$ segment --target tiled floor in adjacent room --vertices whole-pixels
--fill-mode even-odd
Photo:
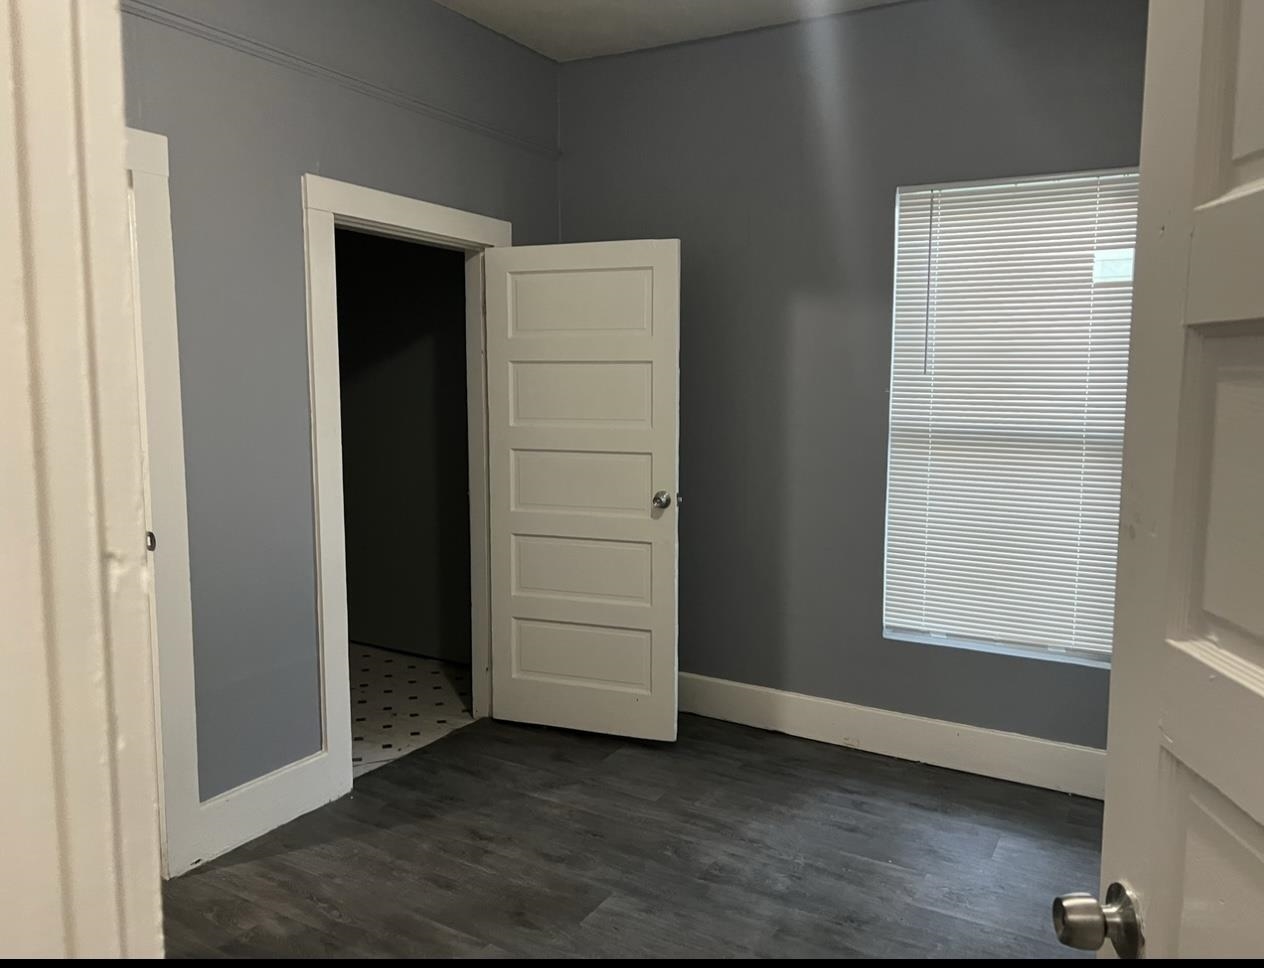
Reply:
[[[470,668],[466,666],[355,643],[350,643],[350,669],[354,776],[359,777],[401,756],[427,745],[472,721],[470,701]]]

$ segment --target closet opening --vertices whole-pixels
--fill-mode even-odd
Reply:
[[[466,346],[466,252],[339,227],[335,229],[339,366],[353,774],[356,778],[471,722],[471,559]]]

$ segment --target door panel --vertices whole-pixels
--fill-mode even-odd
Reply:
[[[676,492],[678,419],[679,242],[637,241],[494,249],[486,252],[487,348],[491,511],[493,714],[499,718],[664,740],[676,736],[676,507],[652,507],[655,491]]]
[[[1151,7],[1141,171],[1141,201],[1122,508],[1117,629],[1112,687],[1103,881],[1129,881],[1140,901],[1149,956],[1239,956],[1264,954],[1256,923],[1264,898],[1264,772],[1257,767],[1264,742],[1264,441],[1264,122],[1264,4],[1229,0],[1162,0]]]
[[[651,542],[635,542],[515,535],[511,538],[514,549],[513,572],[515,580],[513,591],[516,595],[651,605],[652,547]]]
[[[650,454],[543,450],[514,450],[511,455],[511,507],[519,511],[547,511],[583,514],[595,513],[639,516],[645,513],[644,495],[653,490],[653,462]]]
[[[556,333],[578,333],[586,331],[650,331],[653,319],[652,302],[653,269],[645,267],[615,268],[514,274],[511,280],[510,309],[510,327],[513,335]]]
[[[653,424],[652,399],[653,366],[649,362],[522,361],[510,363],[510,427],[563,427],[652,429]]]
[[[1264,906],[1264,841],[1259,824],[1243,814],[1232,801],[1174,761],[1169,767],[1168,789],[1179,794],[1178,826],[1184,850],[1180,860],[1180,917],[1174,950],[1259,953],[1258,917]]]

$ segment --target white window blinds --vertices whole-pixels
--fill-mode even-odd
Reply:
[[[890,637],[1050,651],[1107,660],[1111,647],[1119,497],[1137,196],[1135,172],[901,190],[898,194],[885,569],[884,622]]]

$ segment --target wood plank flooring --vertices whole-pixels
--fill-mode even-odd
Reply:
[[[1095,801],[871,755],[692,716],[682,716],[678,743],[662,745],[482,720],[358,779],[353,793],[167,885],[163,896],[169,957],[255,956],[796,957],[1042,957],[1072,955],[1053,941],[1048,912],[1053,893],[1096,888],[1101,809]]]

